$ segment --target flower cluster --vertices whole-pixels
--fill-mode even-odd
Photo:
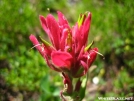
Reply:
[[[52,16],[54,15],[48,14],[48,16],[46,18],[40,15],[40,20],[43,30],[45,31],[49,38],[51,42],[51,44],[50,44],[41,37],[40,38],[42,44],[39,43],[37,39],[34,35],[30,35],[30,39],[36,48],[40,53],[44,59],[45,59],[48,66],[52,69],[59,72],[62,72],[64,79],[64,84],[68,85],[67,86],[67,92],[70,93],[72,92],[72,85],[71,78],[79,78],[87,73],[87,72],[89,68],[96,58],[96,57],[98,50],[97,48],[91,48],[93,41],[91,44],[87,45],[88,35],[90,27],[91,17],[91,13],[89,12],[83,13],[85,14],[80,14],[78,20],[74,26],[72,27],[69,26],[68,22],[64,16],[60,11],[57,12],[58,16],[58,21]]]

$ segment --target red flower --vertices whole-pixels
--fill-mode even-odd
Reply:
[[[97,53],[98,49],[97,48],[91,49],[91,43],[90,45],[86,47],[87,43],[88,35],[90,27],[91,18],[91,14],[90,12],[83,14],[81,14],[79,18],[77,23],[71,28],[68,23],[68,22],[62,13],[58,11],[58,21],[56,21],[54,17],[50,14],[46,17],[40,16],[40,20],[42,27],[47,34],[52,44],[53,45],[51,45],[41,38],[40,38],[43,44],[41,46],[38,41],[34,35],[30,35],[30,39],[40,53],[46,61],[49,67],[53,69],[54,70],[61,72],[67,72],[73,77],[78,77],[82,76],[87,73],[87,72],[89,68],[96,58]]]

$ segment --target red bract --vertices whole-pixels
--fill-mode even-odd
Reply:
[[[38,41],[34,35],[30,35],[30,39],[40,53],[45,59],[47,63],[50,68],[56,71],[63,72],[63,73],[71,75],[71,77],[80,77],[87,73],[87,72],[89,68],[96,58],[97,53],[98,49],[97,48],[91,49],[91,45],[90,45],[86,47],[88,38],[88,35],[90,27],[91,18],[91,14],[92,13],[88,12],[84,14],[81,14],[79,18],[77,23],[71,28],[68,23],[68,22],[62,13],[58,11],[58,21],[52,16],[54,15],[49,14],[46,18],[42,16],[40,16],[40,21],[43,29],[47,34],[52,44],[53,45],[51,45],[41,38],[42,44],[41,46]]]

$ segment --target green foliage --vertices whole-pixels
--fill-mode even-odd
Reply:
[[[37,89],[38,91],[39,87],[39,82],[40,84],[39,79],[40,79],[45,75],[46,75],[47,70],[44,68],[48,68],[44,63],[44,61],[41,56],[38,55],[38,53],[32,51],[28,52],[30,51],[26,52],[24,52],[25,54],[25,57],[23,56],[22,55],[24,55],[24,54],[21,54],[21,55],[21,57],[16,57],[16,59],[10,61],[11,65],[12,72],[7,72],[6,77],[7,82],[9,82],[13,85],[14,85],[20,89],[25,89],[29,88],[29,90],[33,90]],[[33,64],[31,61],[31,60],[35,61]],[[35,56],[32,55],[34,54]]]
[[[95,76],[101,74],[101,75],[100,82],[101,86],[107,82],[104,77],[103,79],[104,74],[109,73],[113,81],[113,85],[115,90],[120,89],[120,91],[116,92],[111,91],[105,94],[104,96],[132,96],[132,92],[131,89],[134,89],[133,85],[133,81],[134,59],[134,39],[133,41],[134,35],[134,18],[133,20],[134,12],[133,13],[134,6],[134,2],[131,0],[80,0],[82,1],[74,0],[39,0],[41,1],[35,0],[0,0],[0,45],[0,61],[7,61],[8,65],[4,65],[0,71],[0,76],[4,77],[7,86],[20,90],[39,92],[39,101],[59,101],[59,87],[62,86],[62,78],[53,71],[46,65],[44,60],[37,51],[36,49],[29,51],[29,49],[33,46],[29,40],[28,36],[32,33],[43,36],[44,34],[39,24],[39,20],[38,18],[39,14],[46,15],[50,12],[55,15],[57,10],[59,10],[63,12],[69,21],[70,25],[73,25],[77,20],[80,13],[84,13],[86,11],[90,11],[92,14],[92,19],[90,32],[89,37],[89,44],[94,40],[95,42],[95,46],[99,48],[99,52],[103,53],[105,57],[104,63],[101,58],[97,58],[96,64],[98,68],[93,71],[89,76],[90,79]],[[108,66],[112,66],[114,65],[117,69],[119,74],[116,76],[112,70],[107,70]],[[97,91],[96,96],[103,96],[102,94]],[[106,66],[106,68],[102,69],[106,72],[101,73],[102,68]],[[122,67],[127,68],[122,70],[120,68]],[[119,93],[120,92],[124,93]]]
[[[41,96],[40,101],[48,101],[46,100],[55,101],[59,101],[59,95],[60,89],[59,91],[58,87],[54,86],[57,84],[53,85],[53,82],[55,81],[51,81],[51,83],[49,79],[50,79],[50,76],[47,75],[43,77],[40,83],[40,89],[42,89],[42,93]]]

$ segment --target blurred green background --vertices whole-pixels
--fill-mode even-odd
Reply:
[[[69,22],[71,26],[75,24],[80,13],[84,13],[86,11],[90,11],[92,14],[92,19],[90,32],[89,37],[89,44],[93,39],[95,42],[94,47],[98,47],[100,52],[106,57],[103,61],[102,57],[98,56],[95,62],[91,68],[89,72],[89,78],[86,93],[86,98],[82,101],[98,101],[98,97],[127,97],[134,96],[134,32],[134,4],[133,0],[24,0],[0,0],[0,101],[60,101],[59,94],[60,90],[63,88],[62,79],[59,73],[53,71],[49,69],[45,63],[44,59],[39,54],[36,49],[29,51],[29,49],[33,46],[29,39],[29,35],[32,33],[37,36],[41,35],[43,37],[47,38],[41,27],[39,20],[39,15],[43,15],[45,16],[49,13],[53,14],[57,19],[57,10],[61,11],[65,15]],[[96,77],[98,82],[95,85]]]

